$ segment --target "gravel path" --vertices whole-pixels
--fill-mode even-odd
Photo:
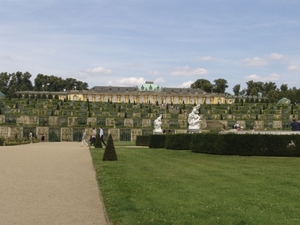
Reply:
[[[97,183],[90,153],[88,147],[80,147],[80,143],[76,142],[46,142],[16,146],[0,146],[0,153],[0,223],[4,225],[109,225],[105,209]]]

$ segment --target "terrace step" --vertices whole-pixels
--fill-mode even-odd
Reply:
[[[206,125],[205,130],[210,130],[219,131],[223,129],[224,129],[224,124],[219,121],[220,120],[206,120],[207,127]]]

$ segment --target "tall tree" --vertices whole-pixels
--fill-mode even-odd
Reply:
[[[29,91],[33,90],[33,87],[31,81],[30,82],[31,75],[29,72],[23,73],[19,71],[18,72],[10,74],[10,79],[7,93],[8,97],[12,97],[16,91]]]
[[[9,88],[9,84],[11,76],[11,75],[6,72],[2,72],[1,74],[0,72],[0,91],[4,94],[6,95],[8,92]]]
[[[263,87],[263,83],[261,82],[254,82],[253,80],[249,80],[251,81],[246,82],[247,86],[246,91],[246,95],[249,96],[255,96],[253,95],[257,96],[262,95]]]
[[[233,89],[234,95],[237,96],[240,94],[240,90],[241,86],[242,85],[238,84],[234,86]]]
[[[286,84],[282,84],[280,87],[281,92],[286,92],[288,89],[288,85]]]
[[[227,86],[228,83],[227,80],[220,78],[215,80],[214,79],[215,84],[215,88],[214,92],[219,93],[223,93],[224,95],[226,88],[228,88],[228,84]]]
[[[267,96],[270,91],[272,90],[276,90],[277,88],[276,84],[273,82],[265,82],[262,86],[262,96]]]
[[[190,87],[192,88],[196,88],[201,89],[207,92],[212,92],[213,90],[213,86],[210,81],[209,81],[205,79],[198,79],[193,83],[192,83]]]

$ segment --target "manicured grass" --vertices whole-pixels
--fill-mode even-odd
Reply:
[[[167,224],[182,225],[215,225],[220,224],[229,225],[260,225],[272,224],[285,225],[300,224],[300,158],[268,157],[248,157],[209,155],[194,153],[190,151],[175,151],[163,149],[127,148],[115,145],[119,161],[102,161],[104,149],[91,149],[94,164],[99,184],[110,220],[113,225],[132,225],[139,224],[146,225],[150,224],[161,225]]]
[[[114,142],[114,146],[135,146],[135,142],[123,141],[117,141],[119,142]]]

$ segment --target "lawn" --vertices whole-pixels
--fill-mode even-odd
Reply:
[[[161,225],[197,225],[201,224],[208,225],[227,224],[234,225],[263,225],[272,224],[285,225],[300,224],[300,158],[268,157],[247,157],[210,155],[194,153],[188,150],[180,151],[161,149],[133,148],[128,147],[123,143],[115,142],[115,147],[118,157],[118,161],[102,161],[104,149],[91,149],[94,166],[97,174],[97,178],[109,218],[112,225],[132,225],[139,224],[146,225],[150,224]]]

